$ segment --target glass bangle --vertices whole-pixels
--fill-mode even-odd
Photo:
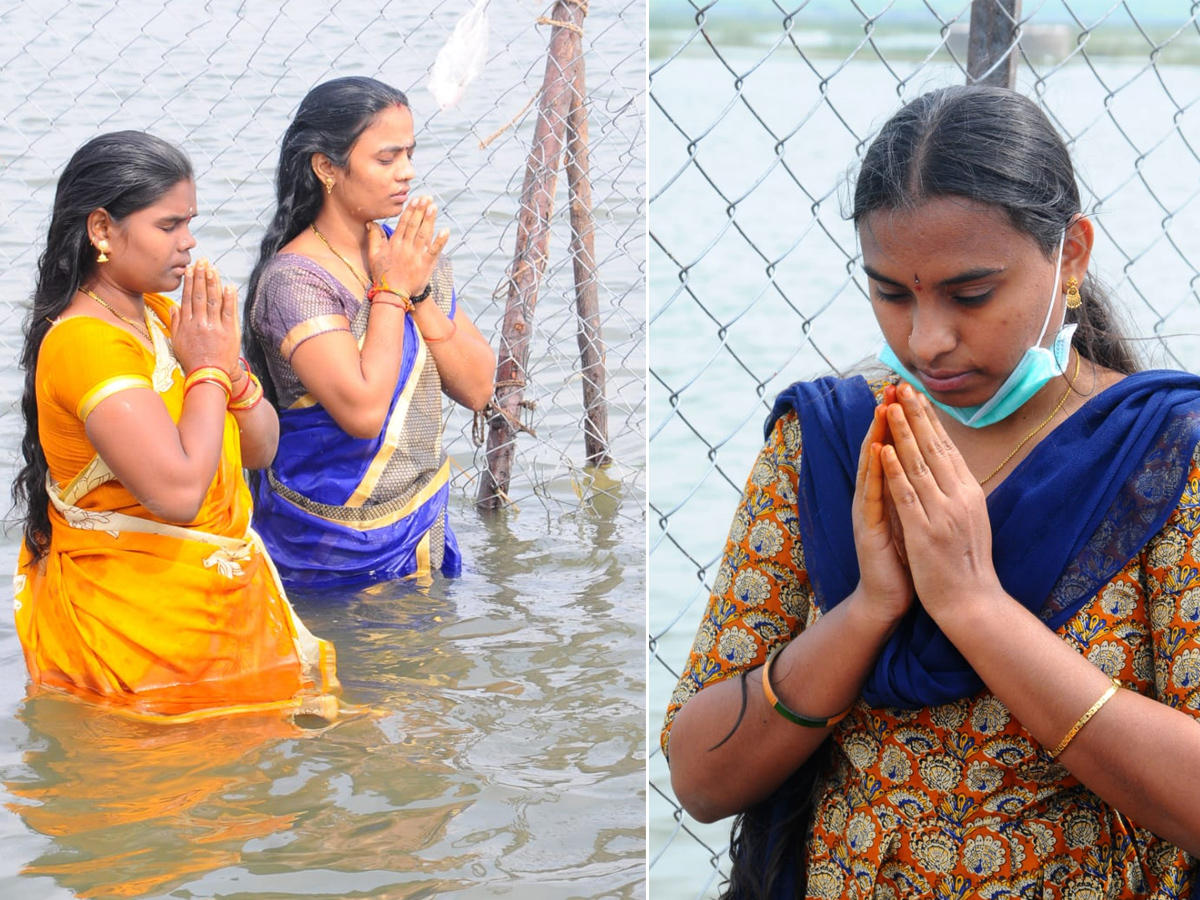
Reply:
[[[795,724],[810,728],[825,728],[836,724],[846,717],[853,708],[853,704],[840,713],[828,718],[814,718],[802,715],[790,709],[777,697],[770,681],[770,668],[774,658],[787,644],[778,644],[768,655],[762,669],[762,679],[764,693],[769,704],[782,716]]]

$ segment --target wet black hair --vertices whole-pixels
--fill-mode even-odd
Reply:
[[[59,177],[44,251],[39,258],[36,285],[24,326],[24,342],[20,362],[25,374],[21,406],[26,427],[21,446],[23,464],[11,489],[16,513],[22,516],[24,541],[36,560],[45,554],[49,544],[50,528],[46,482],[48,467],[39,438],[36,393],[36,372],[40,346],[53,321],[64,311],[82,284],[92,275],[97,265],[97,252],[89,240],[87,221],[90,213],[102,208],[116,222],[155,203],[180,182],[193,179],[193,169],[187,156],[177,147],[157,137],[136,130],[103,134],[88,141],[75,152]]]
[[[257,261],[252,271],[244,300],[243,331],[244,353],[253,370],[261,379],[266,397],[273,403],[277,402],[277,391],[271,380],[261,342],[253,327],[251,315],[260,279],[266,266],[279,250],[314,221],[324,201],[325,191],[312,168],[311,160],[315,153],[325,154],[336,167],[345,168],[353,145],[381,111],[390,106],[409,106],[404,93],[375,79],[355,76],[330,80],[315,87],[305,96],[284,135],[275,176],[276,211],[261,243]]]

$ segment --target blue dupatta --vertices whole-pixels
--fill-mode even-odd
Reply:
[[[1161,529],[1180,499],[1200,435],[1200,378],[1178,371],[1149,371],[1131,375],[1096,396],[1040,442],[988,498],[996,571],[1005,590],[1054,630],[1071,618]],[[877,403],[864,378],[827,378],[794,384],[779,395],[765,428],[768,435],[779,417],[793,409],[800,417],[802,441],[798,506],[800,533],[816,603],[825,612],[849,595],[860,578],[850,517],[860,446]],[[889,640],[867,682],[862,695],[869,705],[914,708],[937,705],[975,694],[984,684],[917,602]]]

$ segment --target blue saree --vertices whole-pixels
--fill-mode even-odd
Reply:
[[[348,435],[302,386],[289,365],[290,354],[308,337],[348,327],[361,345],[370,305],[350,293],[314,261],[294,254],[280,254],[263,273],[250,324],[260,335],[279,396],[280,445],[273,465],[253,478],[254,524],[287,588],[347,587],[439,571],[448,576],[461,573],[461,554],[447,519],[450,464],[442,448],[441,385],[433,360],[411,317],[405,317],[401,369],[381,434],[367,440]],[[437,302],[453,319],[457,303],[448,262],[435,272],[431,302]]]

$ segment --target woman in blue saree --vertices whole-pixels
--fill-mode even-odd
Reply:
[[[247,357],[280,415],[279,454],[254,482],[254,523],[287,586],[314,588],[357,585],[438,571],[458,575],[462,560],[446,515],[450,468],[442,446],[441,392],[471,409],[481,409],[491,396],[495,355],[457,303],[450,262],[441,255],[450,233],[436,230],[437,209],[429,197],[408,198],[415,172],[413,119],[404,94],[371,78],[351,77],[322,83],[305,97],[283,139],[276,179],[276,209],[252,273],[245,307]],[[399,215],[394,232],[375,223]]]

